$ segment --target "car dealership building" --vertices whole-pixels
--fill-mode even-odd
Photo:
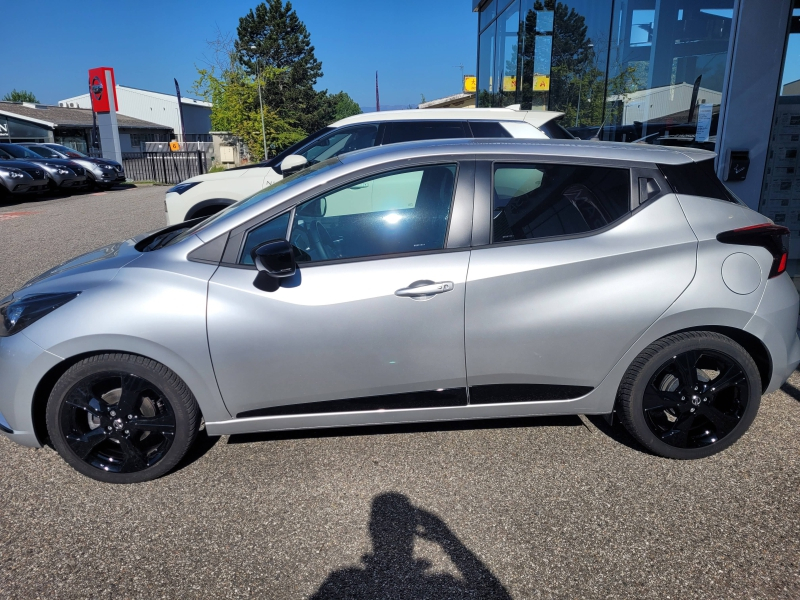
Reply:
[[[477,106],[505,106],[520,104],[524,109],[564,111],[563,125],[579,137],[709,149],[718,153],[717,171],[728,187],[749,205],[791,229],[790,272],[800,276],[800,86],[791,84],[800,77],[800,0],[473,0],[472,9],[478,13]]]

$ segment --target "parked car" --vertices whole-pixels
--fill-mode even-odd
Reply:
[[[16,160],[3,160],[0,155],[0,202],[12,195],[19,195],[47,191],[48,183],[47,177],[43,168],[32,163]]]
[[[0,158],[7,160],[20,160],[37,165],[44,169],[49,189],[55,191],[68,191],[84,189],[87,185],[85,169],[74,162],[57,157],[44,157],[21,145],[4,143],[0,143]]]
[[[77,163],[86,169],[89,183],[94,187],[101,189],[108,189],[119,183],[124,183],[126,179],[124,168],[119,162],[108,159],[89,156],[79,151],[60,144],[50,143],[22,143],[38,154],[44,152],[36,148],[44,147],[64,158]]]
[[[557,123],[564,113],[540,111],[524,111],[507,108],[475,109],[439,109],[390,111],[361,114],[341,120],[309,136],[267,161],[230,170],[193,177],[169,189],[165,201],[168,225],[203,216],[209,216],[281,179],[285,171],[292,172],[346,152],[368,147],[428,139],[471,138],[573,139],[571,135]]]
[[[210,435],[357,425],[568,414],[618,415],[639,443],[660,456],[682,459],[707,457],[733,444],[753,423],[762,394],[778,389],[800,361],[800,340],[797,335],[798,294],[786,270],[786,230],[741,204],[715,177],[711,152],[598,142],[497,140],[445,140],[373,148],[326,159],[207,219],[200,218],[95,251],[46,272],[0,303],[0,430],[19,443],[39,447],[48,437],[61,456],[81,473],[105,482],[141,482],[167,473],[184,456],[203,424]]]

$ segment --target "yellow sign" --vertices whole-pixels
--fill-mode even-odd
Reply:
[[[472,75],[464,75],[463,90],[465,93],[476,92],[477,86],[477,80],[476,76]]]
[[[534,75],[534,85],[533,87],[534,91],[549,91],[550,87],[550,76],[546,75]]]
[[[517,87],[517,76],[505,76],[503,79],[503,91],[507,92],[510,91],[516,91]]]
[[[176,141],[172,140],[169,144],[170,150],[173,151],[179,151],[180,149],[180,144]]]

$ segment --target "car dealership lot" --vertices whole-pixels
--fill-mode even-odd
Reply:
[[[35,452],[0,438],[0,596],[19,597],[305,597],[319,591],[324,598],[348,588],[367,597],[442,597],[445,588],[455,597],[513,597],[792,598],[800,596],[800,460],[800,374],[796,373],[782,391],[767,396],[752,428],[737,445],[716,456],[695,463],[670,461],[645,454],[618,426],[610,430],[601,419],[557,418],[245,436],[206,440],[176,472],[153,482],[131,486],[102,485],[74,472],[50,448]],[[145,187],[0,205],[0,298],[42,271],[77,254],[164,224],[164,187]],[[410,546],[417,518],[427,525]],[[427,571],[416,559],[432,563]]]

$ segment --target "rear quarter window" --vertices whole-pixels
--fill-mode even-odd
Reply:
[[[698,162],[694,162],[678,165],[658,165],[674,193],[680,194],[700,196],[741,204],[737,197],[730,192],[718,178],[714,169],[714,159],[710,159]]]

